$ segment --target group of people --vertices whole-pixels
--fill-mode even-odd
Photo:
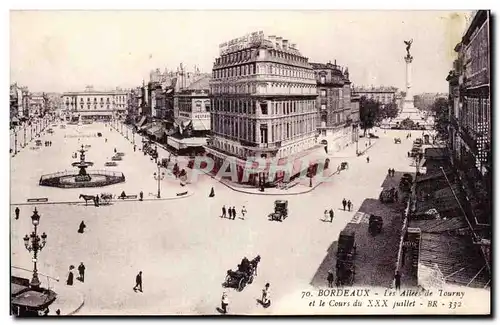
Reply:
[[[324,220],[322,221],[329,221],[331,223],[333,222],[334,214],[334,213],[333,209],[327,210],[326,208],[324,211]]]
[[[343,208],[344,212],[346,209],[346,205],[348,209],[348,211],[351,211],[352,205],[352,203],[349,199],[348,201],[344,198],[342,201]]]
[[[52,144],[52,142],[50,141],[45,141],[44,144],[46,147],[49,146],[53,145]]]
[[[226,209],[225,204],[222,208],[222,213],[221,218],[226,218],[227,215],[230,220],[235,220],[237,212],[236,211],[235,207],[230,207],[230,206]],[[247,211],[245,206],[243,206],[241,210],[242,218],[243,220],[245,216],[247,212]]]
[[[262,294],[261,299],[257,301],[265,308],[269,307],[271,303],[270,283],[266,283],[265,287],[262,290]],[[223,292],[221,299],[221,311],[223,314],[227,314],[228,312],[229,301],[228,297],[227,292]]]
[[[395,173],[395,172],[394,168],[391,169],[390,167],[388,170],[388,174],[390,177],[394,177]]]
[[[82,261],[78,267],[78,271],[79,275],[77,278],[77,280],[81,281],[83,284],[85,277],[85,270],[86,268]],[[66,283],[67,283],[68,286],[72,286],[74,282],[74,276],[73,272],[74,266],[72,265],[70,265]]]

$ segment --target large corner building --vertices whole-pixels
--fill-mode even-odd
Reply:
[[[207,149],[208,155],[214,158],[216,171],[221,167],[226,157],[233,156],[237,158],[238,177],[240,181],[247,157],[277,158],[292,158],[300,155],[306,150],[315,146],[317,118],[316,100],[317,92],[314,71],[307,58],[302,55],[294,44],[281,37],[267,36],[262,32],[257,32],[220,44],[220,55],[214,62],[210,87],[212,96],[211,127],[213,137]],[[254,183],[256,175],[250,175],[250,183]]]

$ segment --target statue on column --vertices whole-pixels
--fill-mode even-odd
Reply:
[[[413,39],[412,39],[408,41],[404,41],[404,42],[406,45],[407,57],[411,57],[410,50],[411,46],[413,42]]]

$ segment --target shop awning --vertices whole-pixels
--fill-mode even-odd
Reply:
[[[154,126],[154,123],[149,123],[147,124],[146,124],[140,127],[139,130],[143,131],[147,131],[149,129]]]
[[[157,124],[155,125],[154,125],[146,131],[147,133],[156,137],[157,138],[162,138],[165,132],[165,128],[163,125]]]
[[[192,120],[191,122],[193,127],[193,130],[200,131],[206,131],[210,130],[210,125],[209,121],[196,120]]]
[[[137,124],[136,122],[136,126],[139,128],[143,126],[142,125],[146,122],[146,116],[142,116],[139,122]]]

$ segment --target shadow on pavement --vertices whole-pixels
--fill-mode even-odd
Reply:
[[[393,280],[401,232],[402,220],[402,215],[405,207],[403,203],[399,202],[393,203],[382,203],[377,199],[364,199],[356,214],[364,217],[354,217],[349,227],[355,230],[356,236],[357,253],[355,257],[355,264],[356,272],[354,285],[359,286],[375,286],[390,287]],[[328,247],[326,256],[318,268],[310,284],[313,286],[322,287],[327,285],[327,274],[330,269],[335,272],[337,245],[337,239]],[[369,214],[374,214],[383,218],[382,233],[372,236],[368,231]],[[394,177],[387,176],[381,186],[385,189],[393,187],[398,188],[400,178],[404,174],[396,172]]]

